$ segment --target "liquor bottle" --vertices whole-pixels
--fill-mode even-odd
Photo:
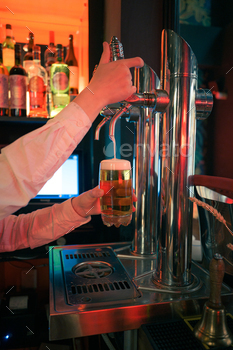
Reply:
[[[3,65],[2,54],[2,44],[0,44],[0,116],[5,116],[9,115],[9,111],[8,94],[8,78],[9,74],[7,68]]]
[[[73,43],[73,35],[69,35],[69,49],[66,56],[65,63],[69,66],[70,74],[69,83],[70,89],[69,93],[72,94],[78,94],[79,82],[79,72],[78,63],[75,56],[74,52]]]
[[[26,70],[22,67],[20,63],[21,61],[21,48],[19,44],[15,44],[15,66],[12,67],[9,73],[10,91],[11,96],[10,109],[11,116],[26,116],[26,97],[27,79],[27,75]]]
[[[57,44],[56,49],[56,59],[57,59],[56,63],[52,64],[50,74],[50,84],[52,96],[52,109],[49,117],[53,117],[61,111],[68,104],[70,100],[69,91],[69,73],[68,65],[63,62],[63,48],[61,44]]]
[[[15,47],[14,42],[12,38],[12,28],[10,24],[6,24],[6,38],[3,43],[3,62],[4,66],[8,69],[8,73],[15,64]]]
[[[54,31],[49,31],[49,45],[45,51],[44,56],[45,68],[46,66],[47,73],[49,73],[51,65],[56,62],[56,49],[54,43]]]
[[[54,31],[49,31],[49,45],[46,50],[44,54],[44,58],[45,66],[47,73],[48,77],[47,92],[47,107],[48,115],[50,115],[50,112],[52,100],[51,96],[50,79],[50,73],[51,65],[56,62],[56,49],[54,43]]]
[[[32,64],[33,60],[33,56],[34,40],[34,34],[31,32],[29,32],[29,37],[28,50],[25,55],[23,59],[23,67],[24,67],[27,72],[29,68]]]
[[[33,64],[29,68],[27,74],[28,74],[29,88],[30,108],[29,117],[42,117],[47,118],[48,115],[46,105],[46,100],[47,78],[47,73],[45,68],[41,66],[41,49],[39,45],[35,45],[33,51]]]

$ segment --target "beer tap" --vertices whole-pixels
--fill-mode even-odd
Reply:
[[[114,137],[116,123],[119,118],[127,113],[133,106],[140,108],[140,107],[151,108],[155,111],[160,112],[164,112],[169,104],[169,99],[168,95],[166,91],[157,89],[154,93],[150,93],[146,92],[133,94],[128,98],[120,103],[123,105],[121,109],[117,111],[113,118],[111,119],[109,127],[109,136],[110,138]],[[124,58],[123,48],[122,45],[117,38],[113,36],[110,43],[110,52],[111,52],[110,56],[112,61],[116,61],[116,60]],[[129,115],[130,117],[130,112]]]
[[[122,109],[122,103],[118,104],[116,104],[112,106],[108,106],[104,107],[100,114],[105,117],[104,118],[98,125],[96,128],[95,135],[95,140],[99,140],[99,136],[100,130],[105,123],[114,115],[113,121],[114,129],[115,132],[115,124],[119,117],[126,113],[131,107],[131,106],[128,102]],[[122,44],[115,35],[111,39],[109,46],[110,46],[110,60],[111,62],[119,60],[124,58],[124,53]]]
[[[136,93],[118,104],[107,106],[102,110],[101,114],[105,117],[97,127],[95,137],[99,139],[99,132],[102,126],[110,119],[109,134],[110,139],[114,140],[115,136],[115,128],[117,120],[123,116],[127,117],[130,122],[136,122],[136,145],[138,146],[134,154],[135,162],[135,166],[133,170],[135,179],[135,192],[138,199],[136,203],[135,224],[135,235],[132,245],[132,254],[137,255],[154,256],[156,248],[155,238],[158,227],[160,193],[159,170],[159,124],[160,118],[167,108],[169,104],[168,92],[160,89],[160,82],[158,77],[154,71],[146,64],[141,68],[135,68],[134,79],[136,87]],[[123,59],[123,49],[121,44],[117,38],[113,37],[110,42],[111,60]]]
[[[102,127],[107,121],[111,119],[111,116],[105,116],[101,121],[96,128],[95,133],[95,140],[99,140],[99,137],[100,131]]]
[[[109,137],[114,136],[115,128],[116,123],[118,119],[124,115],[130,117],[130,110],[134,107],[139,107],[151,108],[157,112],[164,112],[169,104],[169,98],[167,92],[163,90],[157,89],[152,93],[146,92],[141,93],[137,93],[132,95],[124,101],[121,101],[119,104],[111,106],[107,106],[102,110],[100,114],[105,117],[96,128],[95,139],[98,140],[100,130],[105,123],[109,120],[110,114],[114,115],[110,122],[109,129]],[[124,54],[123,47],[121,43],[116,36],[112,36],[110,43],[110,61],[115,61],[124,58]],[[133,114],[135,118],[135,108]],[[140,114],[138,111],[138,116]]]

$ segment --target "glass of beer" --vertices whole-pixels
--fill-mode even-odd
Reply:
[[[131,222],[132,216],[132,192],[131,165],[129,161],[114,158],[114,159],[103,160],[100,164],[99,179],[99,187],[104,190],[104,196],[100,198],[101,212],[101,216],[104,224],[109,227],[113,225],[117,227],[121,225],[127,226]]]

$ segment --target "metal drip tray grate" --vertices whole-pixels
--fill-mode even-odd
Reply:
[[[65,286],[66,295],[68,304],[74,305],[81,304],[87,304],[113,302],[119,302],[133,300],[141,295],[132,282],[120,261],[116,256],[111,248],[103,248],[91,249],[87,248],[81,249],[67,249],[63,248],[60,252],[62,260],[62,264]]]

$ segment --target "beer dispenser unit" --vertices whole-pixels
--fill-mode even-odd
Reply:
[[[209,276],[208,272],[191,260],[192,236],[192,202],[188,199],[194,195],[194,190],[189,181],[194,172],[196,125],[196,119],[206,119],[211,112],[213,101],[211,91],[197,88],[197,61],[189,45],[172,30],[163,30],[162,38],[161,80],[148,65],[135,69],[135,77],[136,93],[118,104],[105,107],[101,113],[105,117],[96,128],[95,137],[98,141],[102,126],[109,122],[109,135],[114,137],[116,121],[124,115],[132,122],[136,123],[136,138],[135,167],[134,171],[136,192],[135,232],[133,242],[125,242],[97,245],[84,245],[56,247],[50,250],[50,339],[52,340],[123,331],[136,330],[143,324],[154,322],[156,316],[172,316],[174,310],[188,309],[188,301],[195,307],[199,300],[209,296],[207,288]],[[123,47],[115,36],[111,41],[111,60],[123,59]],[[233,295],[231,288],[223,284],[222,289],[224,295]],[[131,338],[124,348],[131,349]],[[198,307],[195,312],[200,312]]]
[[[195,288],[196,281],[191,274],[192,220],[192,203],[189,199],[194,193],[193,187],[189,185],[189,177],[194,174],[195,156],[196,119],[206,119],[211,112],[213,103],[213,97],[210,90],[198,89],[197,84],[198,73],[197,60],[189,45],[178,35],[173,30],[162,30],[161,59],[161,81],[151,68],[145,64],[143,68],[135,68],[135,84],[138,92],[122,102],[122,107],[117,110],[115,114],[111,119],[111,105],[104,109],[103,114],[107,116],[96,128],[96,139],[98,139],[100,128],[110,119],[109,136],[114,135],[116,122],[121,116],[126,115],[130,116],[132,106],[138,107],[138,114],[136,140],[135,169],[134,173],[136,186],[135,190],[137,198],[135,218],[135,233],[131,251],[132,255],[148,258],[156,255],[156,271],[153,275],[153,282],[162,289]],[[123,47],[116,37],[113,37],[110,43],[111,53],[111,60],[123,59]]]

